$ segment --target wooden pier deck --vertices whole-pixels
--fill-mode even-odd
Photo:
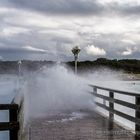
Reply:
[[[95,105],[94,110],[97,106],[104,109],[108,111],[109,118],[100,115],[97,111],[82,110],[78,110],[70,111],[63,112],[59,113],[55,113],[51,111],[47,111],[45,117],[40,117],[34,118],[30,119],[28,125],[25,126],[28,128],[23,129],[24,119],[23,114],[24,116],[24,99],[21,100],[19,104],[13,102],[13,100],[11,104],[4,104],[0,105],[0,110],[9,110],[9,122],[0,123],[0,129],[1,131],[5,130],[9,130],[9,136],[10,140],[140,140],[140,93],[135,93],[117,90],[104,87],[100,87],[95,85],[88,85],[93,88],[91,92],[87,92],[95,97]],[[114,115],[117,115],[130,121],[135,124],[135,131],[134,129],[135,134],[128,130],[127,130],[115,123]],[[115,108],[114,104],[118,104],[122,106],[122,107],[126,107],[134,110],[136,114],[133,116],[129,114]],[[129,102],[121,99],[117,99],[115,95],[117,94],[125,96],[129,96],[131,98],[135,99],[134,103]],[[102,102],[99,102],[96,98],[102,99]],[[105,103],[108,102],[108,105]],[[107,94],[105,95],[101,93]]]
[[[91,111],[85,112],[77,112],[83,114],[85,114],[81,117],[73,117],[72,118],[71,113],[64,114],[60,114],[56,115],[33,120],[30,124],[30,128],[28,132],[28,139],[31,140],[134,140],[136,139],[134,134],[129,131],[126,130],[120,126],[114,123],[113,123],[108,119],[100,115],[96,112]]]

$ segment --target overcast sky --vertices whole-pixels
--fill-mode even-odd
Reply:
[[[72,47],[77,45],[81,47],[81,50],[79,58],[81,60],[93,60],[99,57],[105,57],[113,59],[132,58],[136,59],[140,59],[140,0],[0,0],[0,59],[7,60],[29,59],[46,60],[55,60],[62,61],[73,60],[73,56],[71,52]]]

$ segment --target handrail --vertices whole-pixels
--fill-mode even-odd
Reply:
[[[113,102],[127,107],[140,111],[138,106],[137,106],[134,104],[124,101],[122,101],[118,99],[113,99],[109,97],[99,94],[96,94],[92,92],[88,92],[95,96],[99,98],[105,99],[106,100],[112,103],[113,103]]]
[[[90,85],[88,86],[94,87],[98,89],[100,89],[108,91],[115,92],[121,94],[132,96],[135,96],[140,97],[140,93],[133,92],[123,91],[109,88],[99,86],[95,85],[88,84]]]
[[[93,88],[93,91],[89,93],[98,98],[100,98],[104,100],[104,101],[108,101],[109,102],[109,106],[106,105],[106,104],[98,102],[99,101],[95,101],[95,104],[100,107],[108,111],[109,111],[109,119],[113,121],[114,119],[114,114],[115,114],[126,119],[135,123],[135,131],[136,133],[140,132],[140,93],[135,93],[123,91],[118,90],[104,87],[99,86],[95,85],[90,85],[92,84],[88,85]],[[135,116],[131,116],[126,113],[122,112],[119,110],[115,110],[114,107],[114,103],[130,108],[135,110]],[[114,96],[115,94],[119,94],[131,96],[135,98],[135,102],[134,104],[127,101],[124,101],[120,99],[115,99]],[[98,89],[105,91],[108,91],[109,95],[104,95],[106,94],[102,95],[101,93],[98,93]]]

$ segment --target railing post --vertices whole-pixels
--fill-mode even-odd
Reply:
[[[95,87],[93,87],[93,91],[96,95],[97,93],[97,88]]]
[[[109,113],[109,118],[112,122],[114,119],[114,113],[110,112]],[[112,110],[114,110],[114,103],[113,102],[109,102],[109,108]],[[113,99],[114,99],[114,93],[110,91],[109,93],[109,97]]]
[[[17,122],[17,115],[18,117],[17,109],[15,108],[11,109],[9,111],[9,120],[12,124],[12,122]],[[10,137],[9,135],[10,139],[11,140],[18,140],[18,129],[14,130],[10,130]]]
[[[136,135],[140,137],[140,125],[139,125],[135,123],[135,129]],[[140,119],[140,112],[138,111],[139,110],[140,110],[140,107],[138,107],[138,110],[137,109],[135,112],[135,117],[136,119]],[[135,99],[135,103],[137,106],[140,106],[140,97],[137,97],[136,95]]]

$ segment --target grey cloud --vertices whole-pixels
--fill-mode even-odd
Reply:
[[[0,54],[4,59],[8,60],[8,58],[12,60],[19,59],[36,59],[59,60],[67,60],[68,58],[65,53],[64,48],[62,45],[63,43],[64,47],[66,44],[71,44],[74,40],[71,39],[62,35],[63,36],[58,36],[52,33],[48,34],[42,34],[38,33],[38,30],[34,30],[34,28],[33,28],[31,33],[24,33],[13,36],[7,37],[0,36]],[[34,46],[34,49],[27,48],[23,47],[28,45],[31,46]],[[36,49],[40,49],[41,50],[36,50]],[[45,52],[45,50],[47,51],[49,52]],[[42,51],[43,49],[44,51],[44,52]],[[41,29],[42,31],[42,28]]]
[[[26,48],[14,47],[16,48],[12,47],[14,48],[4,47],[0,47],[0,59],[7,60],[24,60],[22,59],[31,60],[49,60],[53,61],[60,60],[66,61],[67,60],[68,62],[69,58],[68,60],[69,57],[68,57],[64,54],[63,53],[59,54],[60,53],[55,54],[54,52],[45,51],[47,52],[43,51],[45,52],[38,50],[37,51],[35,47],[35,50],[30,50]]]
[[[106,50],[106,55],[105,57],[113,59],[112,58],[116,59],[115,58],[119,59],[122,58],[138,58],[139,60],[140,56],[140,51],[137,51],[139,47],[139,43],[140,44],[138,41],[136,45],[129,44],[121,41],[124,37],[124,35],[122,34],[101,34],[97,37],[94,37],[88,38],[88,43],[89,45],[93,45],[92,44],[99,47],[100,48],[104,48],[105,52]],[[126,51],[128,47],[129,48],[132,50],[132,54],[126,56],[122,55],[122,52]],[[92,60],[96,58],[96,56],[86,56],[84,53],[83,55],[83,59],[90,59]],[[85,42],[85,48],[87,45],[86,46],[87,42],[86,44]]]
[[[108,8],[111,13],[120,15],[124,16],[139,15],[140,13],[140,5],[133,5],[132,6],[133,2],[131,4],[131,2],[127,4],[119,4],[115,2],[111,2],[113,3],[108,4]]]
[[[1,0],[0,2],[0,6],[10,6],[10,1],[8,0]]]
[[[105,5],[102,4],[97,1],[99,0],[9,0],[9,2],[4,2],[9,4],[8,5],[12,4],[12,6],[13,6],[30,10],[41,12],[44,14],[59,15],[79,15],[83,16],[83,15],[87,16],[90,15],[94,15],[96,16],[101,14],[106,15],[111,15],[109,14],[116,15],[114,14],[123,15],[139,15],[140,13],[140,5],[133,6],[131,3],[127,4],[119,4],[115,2],[111,2]]]
[[[94,14],[101,13],[102,10],[103,12],[104,7],[101,5],[95,0],[29,0],[10,0],[11,4],[12,2],[14,6],[18,6],[24,8],[30,9],[32,10],[36,10],[41,12],[45,12],[46,14],[63,15],[69,14],[69,15],[73,14],[78,15],[89,15]]]
[[[21,54],[26,53],[38,53],[36,54],[40,53],[43,54],[41,53],[45,53],[45,49],[44,52],[38,49],[37,51],[37,49],[35,50],[36,49],[32,50],[25,47],[10,47],[12,48],[8,47],[0,47],[0,54],[7,53],[23,53]]]
[[[130,58],[128,57],[140,58],[140,51],[138,52],[134,51],[132,55],[124,56],[121,55],[121,52],[125,51],[127,46],[131,48],[134,47],[130,44],[125,43],[121,41],[125,36],[122,34],[107,34],[97,33],[93,31],[88,33],[88,30],[85,34],[79,31],[84,27],[81,27],[75,28],[76,25],[71,20],[69,25],[69,29],[64,28],[66,23],[62,23],[61,27],[57,27],[53,28],[49,27],[33,26],[27,24],[25,19],[25,23],[19,23],[21,20],[17,17],[18,9],[15,13],[1,14],[0,17],[1,18],[0,29],[4,29],[6,27],[10,26],[21,27],[25,28],[30,29],[28,33],[20,33],[13,36],[3,37],[5,36],[0,36],[0,44],[2,44],[0,48],[0,55],[5,59],[36,59],[59,60],[73,60],[73,56],[69,48],[79,41],[76,39],[79,37],[82,43],[80,45],[81,49],[79,60],[92,60],[96,58],[96,56],[87,56],[84,51],[84,48],[88,45],[92,45],[92,44],[101,48],[104,48],[107,53],[106,57],[111,58],[120,58],[124,57]],[[139,12],[138,5],[136,9],[130,5],[126,7],[119,5],[108,5],[105,7],[99,5],[97,1],[89,0],[32,0],[10,0],[9,3],[13,2],[17,9],[25,8],[32,10],[39,11],[43,13],[57,15],[69,14],[76,15],[97,15],[104,11],[106,15],[108,11],[107,7],[109,7],[111,11],[121,14],[125,15],[134,14],[138,14]],[[50,53],[45,54],[41,52],[33,51],[27,49],[22,47],[27,45],[34,46],[35,48],[44,49],[56,52],[56,54]],[[70,38],[70,34],[66,35],[65,33],[66,32],[62,33],[61,29],[69,30],[74,31],[76,35],[72,34]],[[140,42],[136,42],[136,46],[135,47],[139,48]],[[82,23],[88,27],[88,23],[86,21]],[[38,31],[43,31],[41,30],[48,32],[43,34]],[[21,17],[22,20],[22,14]],[[74,30],[77,29],[77,31]],[[20,13],[18,16],[19,17]]]
[[[0,56],[1,56],[3,60],[15,60],[30,59],[40,59],[45,58],[46,55],[49,55],[49,52],[45,52],[38,50],[37,51],[35,47],[35,50],[31,50],[27,48],[23,47],[10,47],[12,48],[8,47],[0,47]]]

